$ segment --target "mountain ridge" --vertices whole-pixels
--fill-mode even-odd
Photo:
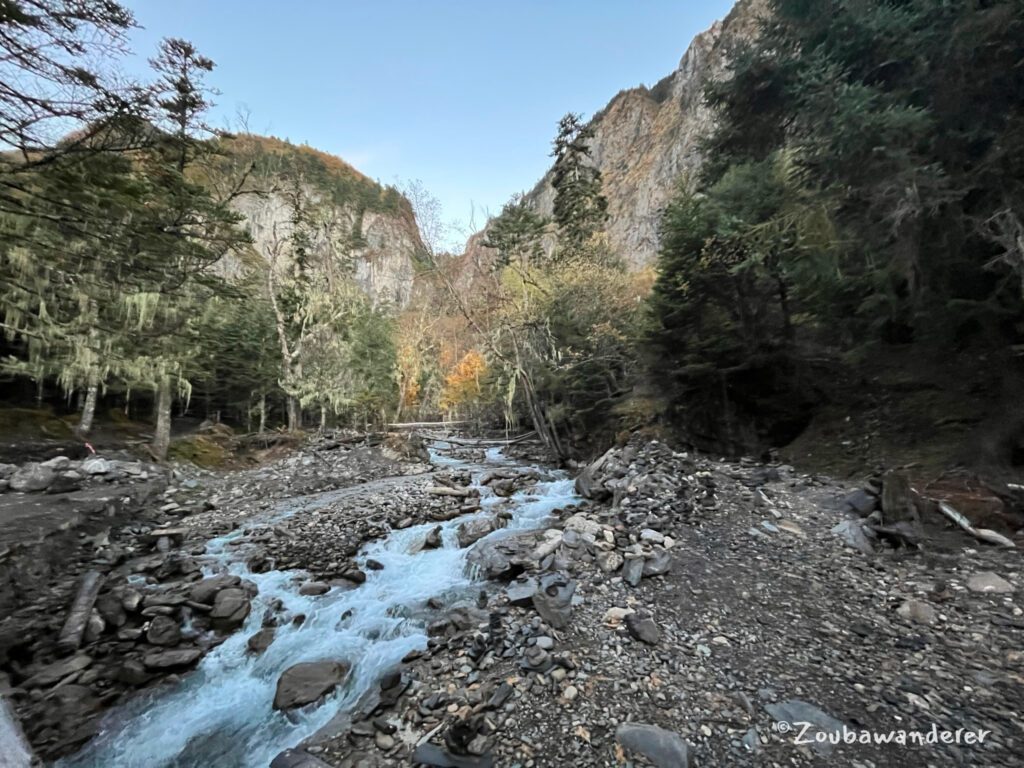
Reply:
[[[675,70],[650,87],[642,86],[621,90],[588,121],[595,131],[590,147],[592,162],[601,172],[609,215],[606,231],[611,247],[633,271],[653,265],[658,252],[661,211],[683,179],[696,173],[702,162],[699,144],[712,126],[712,116],[702,97],[706,83],[724,75],[730,48],[752,36],[767,7],[767,0],[739,0],[727,16],[693,38]],[[553,211],[554,193],[551,168],[524,197],[537,213],[550,217]],[[472,258],[485,258],[487,249],[483,245],[486,228],[468,239],[465,252]],[[546,248],[554,248],[553,238],[547,238]]]

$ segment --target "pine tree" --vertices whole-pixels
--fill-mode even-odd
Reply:
[[[552,185],[555,191],[553,216],[558,232],[560,249],[568,255],[579,253],[595,234],[601,231],[607,219],[607,201],[603,194],[600,170],[593,166],[589,145],[594,136],[593,124],[583,125],[580,114],[568,113],[560,121],[557,135],[553,143],[552,155],[555,159],[552,171]]]
[[[522,195],[517,195],[504,205],[501,214],[488,224],[484,246],[497,250],[499,266],[507,266],[514,263],[522,270],[528,270],[539,263],[543,255],[542,238],[548,225],[545,218],[534,212]]]

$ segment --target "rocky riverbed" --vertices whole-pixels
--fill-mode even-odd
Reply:
[[[49,534],[69,556],[59,577],[48,570],[34,590],[27,587],[26,544],[3,561],[25,589],[8,591],[14,608],[0,625],[1,682],[36,748],[46,757],[71,753],[104,728],[122,727],[146,711],[151,722],[194,717],[197,737],[180,745],[198,764],[266,765],[247,761],[245,723],[235,723],[227,710],[246,706],[245,697],[268,697],[261,728],[297,735],[274,768],[399,766],[836,765],[1018,765],[1024,687],[1022,575],[1014,530],[965,529],[938,506],[962,502],[952,494],[917,489],[892,473],[858,487],[762,463],[711,461],[636,438],[581,471],[574,497],[549,470],[507,462],[483,466],[483,450],[449,450],[432,458],[415,442],[376,447],[325,441],[261,469],[226,474],[142,469],[168,484],[142,501],[95,513],[65,532]],[[60,647],[69,606],[91,572],[103,579],[76,648]],[[74,765],[150,765],[138,740],[113,748],[102,739]],[[226,677],[246,658],[251,689],[228,691],[218,700],[209,663],[188,674],[208,653]],[[909,744],[829,743],[828,735],[908,733]],[[938,733],[983,729],[982,743],[943,743]],[[934,742],[914,743],[912,734],[934,732]],[[118,724],[102,718],[111,710],[125,712]],[[127,471],[114,487],[135,485]],[[258,665],[277,671],[262,680]]]
[[[174,682],[245,623],[256,589],[252,583],[229,575],[211,576],[205,572],[207,543],[217,536],[230,536],[232,546],[244,545],[254,571],[269,570],[280,547],[277,530],[255,523],[280,509],[295,511],[295,520],[336,503],[343,508],[347,489],[358,488],[363,510],[426,494],[414,489],[414,481],[430,470],[428,454],[421,444],[375,447],[320,439],[299,453],[254,470],[217,474],[183,466],[172,470],[126,458],[94,457],[78,462],[60,456],[37,463],[1,468],[9,486],[0,498],[0,601],[5,609],[0,625],[0,691],[12,704],[31,743],[42,757],[51,758],[70,752],[95,735],[103,714],[139,690]],[[343,536],[336,536],[337,519],[319,531],[324,546],[310,559],[321,573],[333,569],[339,577],[354,569],[351,558],[361,542],[374,538],[387,523],[370,513],[346,521]],[[92,588],[82,622],[68,633],[73,606]],[[415,520],[442,502],[431,496],[416,512]],[[338,562],[320,560],[329,550]],[[76,488],[54,485],[72,479]]]
[[[472,556],[495,581],[476,613],[461,613],[434,627],[427,652],[381,683],[382,702],[344,732],[293,754],[283,766],[358,768],[420,764],[435,766],[797,765],[922,766],[1019,764],[1024,620],[1019,590],[1023,585],[1017,549],[990,547],[941,526],[922,525],[916,546],[870,529],[884,522],[877,485],[865,491],[777,466],[695,459],[656,443],[637,442],[616,450],[582,476],[580,486],[593,500],[582,509],[566,509],[557,526],[494,543]],[[896,744],[830,744],[828,734],[848,734],[895,735]],[[852,524],[865,531],[871,554],[851,547],[846,532]],[[968,743],[964,729],[984,730],[983,743]],[[914,744],[912,731],[929,736],[932,743]],[[943,744],[943,730],[961,743]]]

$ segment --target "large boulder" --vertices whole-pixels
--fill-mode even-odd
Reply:
[[[82,471],[88,475],[105,475],[111,472],[113,467],[111,462],[101,457],[93,457],[83,462],[81,466]]]
[[[242,625],[249,614],[251,609],[251,600],[245,591],[238,587],[231,587],[217,592],[209,617],[214,628],[224,631],[231,631]]]
[[[317,701],[332,691],[348,678],[351,668],[349,663],[342,661],[317,661],[297,664],[285,670],[278,681],[273,704],[274,710],[286,710],[304,706]]]
[[[616,730],[615,738],[626,751],[640,754],[647,758],[657,768],[688,768],[690,761],[690,747],[678,734],[653,725],[634,723],[622,723]]]
[[[460,547],[466,547],[470,546],[499,528],[499,520],[494,516],[483,516],[464,522],[458,527],[457,534],[458,543]]]
[[[575,481],[575,489],[577,493],[585,498],[600,501],[611,498],[612,494],[603,484],[602,471],[615,449],[609,449],[605,454],[584,468]]]
[[[845,546],[855,549],[865,554],[873,554],[874,548],[865,531],[864,526],[860,520],[852,519],[847,519],[839,523],[831,529],[831,532],[839,538]]]
[[[13,474],[9,481],[10,490],[21,492],[40,492],[47,489],[56,477],[56,472],[52,468],[36,463],[30,463],[24,465]]]
[[[430,457],[426,442],[422,436],[415,434],[389,433],[385,439],[380,452],[387,458],[394,461],[430,463]]]
[[[160,646],[172,646],[178,644],[181,639],[181,634],[180,627],[177,621],[169,616],[163,615],[157,615],[152,620],[146,634],[146,639],[150,644]]]
[[[212,605],[218,592],[225,589],[238,586],[241,581],[239,576],[231,574],[222,574],[206,578],[194,584],[190,591],[189,598],[194,601],[205,604]]]
[[[532,531],[493,540],[480,541],[471,548],[467,556],[468,563],[479,570],[481,576],[486,579],[508,581],[529,569],[534,569],[540,559],[537,555],[538,549],[545,538],[544,532]]]
[[[273,642],[276,632],[276,627],[271,626],[263,628],[247,639],[247,647],[249,652],[258,655],[262,654]]]

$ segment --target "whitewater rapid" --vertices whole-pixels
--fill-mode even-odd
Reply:
[[[437,522],[393,531],[385,538],[366,545],[356,559],[362,567],[370,557],[385,566],[380,570],[365,569],[367,581],[354,589],[336,588],[321,596],[300,596],[299,587],[309,578],[303,571],[250,572],[245,565],[246,546],[228,546],[241,530],[208,541],[206,571],[210,574],[225,570],[257,584],[259,591],[245,625],[209,653],[179,684],[157,686],[106,716],[99,733],[81,752],[56,764],[62,768],[266,768],[277,754],[311,736],[353,705],[411,650],[427,648],[423,603],[433,597],[449,603],[469,593],[475,582],[466,572],[467,549],[457,548],[456,531],[462,522],[488,513],[492,506],[505,501],[478,484],[482,474],[496,466],[516,466],[492,448],[483,463],[470,465],[431,451],[435,465],[468,467],[481,494],[482,511],[441,523],[443,547],[410,554]],[[277,681],[282,671],[299,662],[344,659],[354,664],[350,679],[322,705],[310,711],[285,714],[271,709]],[[560,475],[512,497],[501,509],[512,514],[507,527],[490,535],[499,538],[510,531],[540,527],[555,509],[576,502],[572,481]],[[259,657],[247,652],[247,639],[261,628],[263,614],[277,599],[283,604],[282,613],[306,615],[303,624],[278,626],[273,644]],[[280,510],[266,522],[331,504],[331,493]]]

